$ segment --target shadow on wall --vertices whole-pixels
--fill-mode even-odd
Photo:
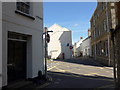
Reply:
[[[72,45],[71,32],[72,31],[64,31],[59,39],[59,40],[61,44],[61,53],[59,58],[66,59],[72,58],[72,50],[70,50],[69,46]]]
[[[81,49],[81,44],[77,49],[76,47],[76,52],[77,50],[75,57],[83,57],[83,53]]]
[[[64,54],[65,53],[60,53],[57,59],[65,59]]]

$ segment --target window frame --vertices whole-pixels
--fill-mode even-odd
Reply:
[[[28,5],[27,2],[25,2],[21,1],[20,4],[22,2],[24,4],[29,6],[29,13],[26,13],[21,10],[18,9],[17,5],[19,2],[20,1],[17,2],[16,3],[16,8],[15,13],[25,16],[31,19],[35,20],[35,18],[32,14],[31,16],[32,13],[30,12],[32,11],[31,8],[32,7],[30,2],[29,1],[30,4]]]

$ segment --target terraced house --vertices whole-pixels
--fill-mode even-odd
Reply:
[[[8,84],[17,80],[21,80],[30,79],[34,78],[38,76],[38,72],[41,71],[43,75],[44,74],[44,70],[43,49],[43,40],[42,36],[43,32],[43,7],[42,2],[26,2],[22,1],[24,2],[2,2],[2,16],[3,16],[1,20],[2,24],[2,29],[0,33],[0,38],[2,38],[0,42],[0,59],[0,69],[2,65],[2,70],[0,70],[0,78],[0,82],[2,79],[2,83],[0,83],[2,87],[8,85],[10,85]]]
[[[96,10],[95,10],[93,15],[90,21],[91,23],[91,34],[92,34],[91,38],[92,52],[92,56],[97,60],[104,64],[108,65],[112,65],[113,61],[113,59],[112,55],[114,54],[112,52],[113,48],[112,50],[111,38],[110,29],[115,28],[115,7],[114,9],[115,4],[111,2],[98,2],[98,4]]]

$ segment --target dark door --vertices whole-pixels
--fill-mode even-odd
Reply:
[[[25,79],[26,77],[26,42],[16,41],[8,40],[8,82],[17,81],[15,80]]]

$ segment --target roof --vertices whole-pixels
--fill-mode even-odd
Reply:
[[[61,25],[55,24],[50,27],[49,28],[49,29],[53,29],[53,30],[57,29],[59,31],[72,31],[64,27],[59,26]]]
[[[82,41],[82,42],[86,41],[88,39],[92,37],[90,36],[89,36]]]

